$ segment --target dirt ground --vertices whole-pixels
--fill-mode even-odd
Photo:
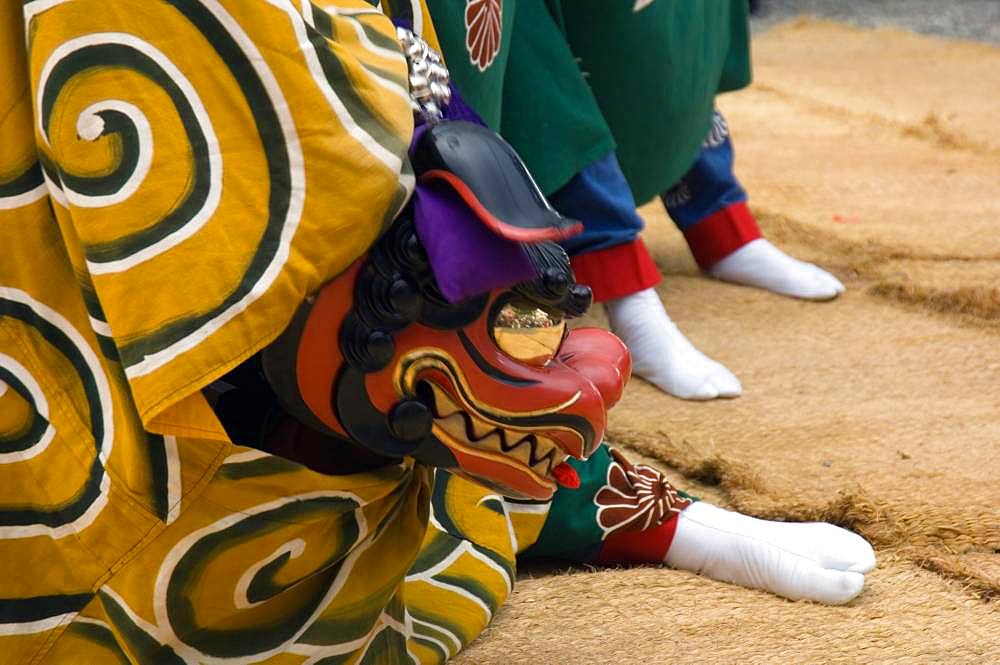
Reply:
[[[484,635],[456,660],[460,663],[1000,662],[1000,289],[1000,137],[1000,48],[885,29],[867,30],[802,18],[757,35],[754,43],[755,85],[719,100],[734,133],[738,168],[766,236],[796,256],[828,266],[849,288],[843,298],[815,305],[700,277],[682,239],[657,202],[641,209],[649,224],[645,237],[666,278],[659,291],[673,317],[697,346],[735,371],[745,387],[740,399],[699,403],[673,400],[636,378],[612,415],[609,438],[664,468],[677,484],[723,505],[771,519],[827,519],[857,530],[875,543],[880,561],[861,596],[843,608],[797,603],[666,569],[524,571],[511,598]]]
[[[762,31],[804,14],[869,28],[892,25],[923,34],[990,42],[1000,45],[1000,4],[995,0],[907,0],[903,2],[895,0],[787,0],[757,0],[758,10],[751,18],[752,30]]]

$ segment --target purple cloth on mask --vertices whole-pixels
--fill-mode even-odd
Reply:
[[[433,184],[417,184],[413,200],[415,229],[423,245],[440,291],[449,302],[455,303],[493,289],[506,287],[537,277],[535,269],[521,245],[496,235],[483,224],[456,193],[445,185]]]
[[[505,288],[537,277],[536,270],[520,244],[497,235],[483,224],[456,193],[442,184],[418,184],[415,189],[412,203],[416,233],[425,249],[431,269],[442,295],[450,302],[455,303],[497,288]],[[466,105],[452,84],[452,101],[444,110],[446,120],[465,120],[486,126],[474,111]],[[411,152],[428,127],[425,123],[415,128],[411,143]]]
[[[536,270],[520,244],[497,235],[481,222],[460,197],[448,187],[440,184],[418,184],[415,189],[412,201],[415,229],[428,257],[428,261],[442,295],[450,302],[454,303],[499,288],[505,288],[537,277]],[[482,120],[471,107],[466,104],[452,82],[450,103],[443,109],[443,122],[462,120],[485,126]],[[410,146],[411,153],[428,127],[422,123],[415,127]],[[394,21],[399,25],[409,28],[406,21]]]

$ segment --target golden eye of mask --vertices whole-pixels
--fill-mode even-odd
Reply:
[[[544,365],[557,353],[565,333],[565,322],[561,315],[551,313],[523,299],[516,298],[506,302],[497,312],[492,323],[492,336],[498,347],[511,358],[532,365]]]

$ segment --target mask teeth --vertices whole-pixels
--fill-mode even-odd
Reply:
[[[476,439],[479,440],[483,439],[495,431],[495,428],[474,418],[471,418],[471,426]]]
[[[554,442],[550,442],[552,446],[546,454],[541,457],[536,463],[532,464],[532,468],[540,475],[545,476],[551,475],[553,468],[564,462],[568,455]]]
[[[515,457],[544,477],[550,474],[556,463],[566,457],[556,443],[546,438],[531,434],[524,436],[513,444],[507,443],[507,434],[504,430],[479,421],[470,414],[465,412],[438,388],[433,386],[433,398],[432,411],[435,418],[453,422],[464,430],[466,440],[470,443]],[[544,454],[539,455],[540,450],[545,450]]]

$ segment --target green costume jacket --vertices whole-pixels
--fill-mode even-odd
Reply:
[[[614,148],[637,201],[642,203],[676,183],[692,164],[710,126],[715,94],[745,86],[751,81],[747,8],[745,0],[661,0],[629,2],[598,0],[428,0],[429,5],[450,72],[467,101],[519,151],[546,194],[560,188],[576,173]]]

